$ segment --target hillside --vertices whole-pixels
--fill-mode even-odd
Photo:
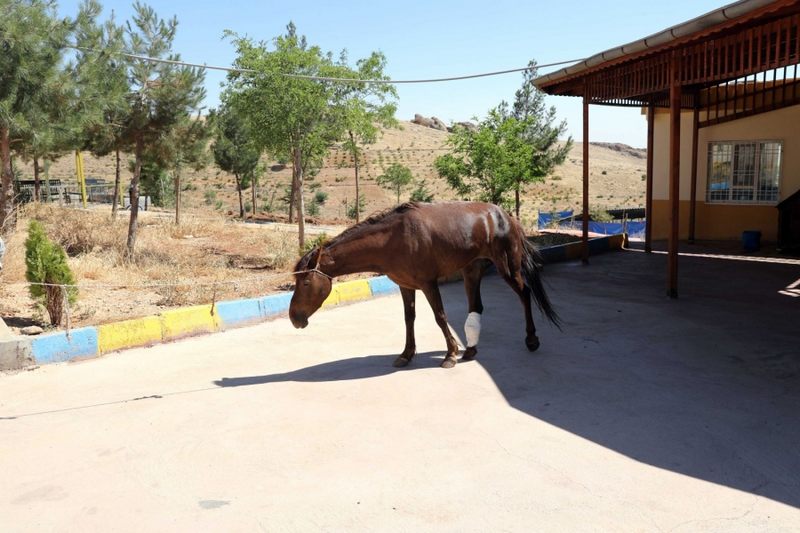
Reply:
[[[377,143],[365,148],[366,161],[362,168],[361,190],[365,197],[367,213],[394,205],[394,194],[378,186],[375,180],[387,166],[395,162],[410,167],[416,179],[425,179],[428,189],[434,193],[436,199],[452,199],[456,196],[433,171],[433,160],[444,152],[449,133],[402,121],[399,129],[386,129]],[[621,144],[593,143],[590,147],[591,173],[590,192],[592,205],[601,208],[644,205],[645,152]],[[576,142],[565,163],[542,183],[528,187],[523,196],[522,218],[530,222],[538,209],[550,211],[557,209],[577,208],[581,201],[582,145]],[[226,213],[238,213],[238,201],[232,176],[219,170],[213,164],[198,172],[187,171],[184,176],[184,200],[187,211],[217,210]],[[345,220],[345,202],[353,203],[355,196],[352,157],[340,148],[334,147],[319,173],[308,184],[309,188],[318,188],[329,195],[320,211],[319,218],[326,221]],[[280,199],[291,178],[291,169],[265,160],[267,169],[261,183],[258,202],[260,211],[270,210],[277,216],[287,209]],[[87,177],[113,180],[114,170],[113,156],[95,158],[86,154],[84,160]],[[49,176],[67,181],[74,181],[74,157],[66,156],[52,163]],[[123,181],[126,185],[130,176],[127,167],[128,157],[123,158]],[[32,174],[31,164],[19,166],[27,177]],[[249,203],[249,189],[245,194],[245,201]]]

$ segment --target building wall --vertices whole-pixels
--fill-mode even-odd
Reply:
[[[774,241],[777,237],[778,211],[773,205],[726,204],[706,203],[705,198],[707,179],[707,162],[708,143],[715,141],[779,140],[783,143],[780,199],[784,199],[800,189],[800,105],[786,108],[705,128],[699,130],[696,206],[696,239],[740,239],[743,230],[761,230],[763,240]],[[654,149],[653,212],[651,216],[654,240],[667,238],[669,231],[669,110],[658,110],[655,116],[654,129]],[[683,112],[681,119],[680,207],[679,233],[682,240],[688,237],[690,202],[692,133],[692,112]],[[701,122],[705,117],[701,114]]]

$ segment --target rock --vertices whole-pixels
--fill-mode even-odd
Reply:
[[[30,335],[28,336],[38,335],[43,333],[43,328],[33,325],[32,326],[28,326],[20,329],[20,333],[24,335]]]
[[[412,122],[422,126],[428,127],[432,127],[433,123],[432,120],[419,114],[415,114],[414,120],[412,120]]]
[[[447,126],[443,121],[436,117],[431,117],[432,125],[429,127],[443,131],[447,131],[448,130]]]
[[[469,131],[474,132],[478,130],[477,126],[471,122],[459,122],[455,125],[466,129]]]

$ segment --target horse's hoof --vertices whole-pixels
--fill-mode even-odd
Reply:
[[[473,347],[467,347],[462,356],[462,360],[465,361],[469,361],[474,359],[477,355],[477,349],[474,345]]]
[[[527,338],[525,342],[528,349],[528,350],[532,352],[537,350],[540,346],[540,342],[537,336],[533,336],[531,339],[531,337]]]
[[[393,363],[393,366],[397,368],[406,367],[410,363],[410,359],[400,356],[402,357],[397,357]]]
[[[441,365],[442,368],[452,368],[456,365],[457,361],[456,357],[454,356],[447,356],[444,360]]]

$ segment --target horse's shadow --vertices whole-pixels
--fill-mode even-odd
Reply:
[[[417,354],[410,366],[403,368],[396,368],[392,366],[397,354],[371,355],[327,362],[295,370],[289,372],[254,376],[230,377],[224,377],[213,382],[217,387],[236,387],[285,382],[322,382],[343,381],[365,379],[388,375],[398,371],[417,370],[438,367],[444,357],[445,351],[432,351]]]

